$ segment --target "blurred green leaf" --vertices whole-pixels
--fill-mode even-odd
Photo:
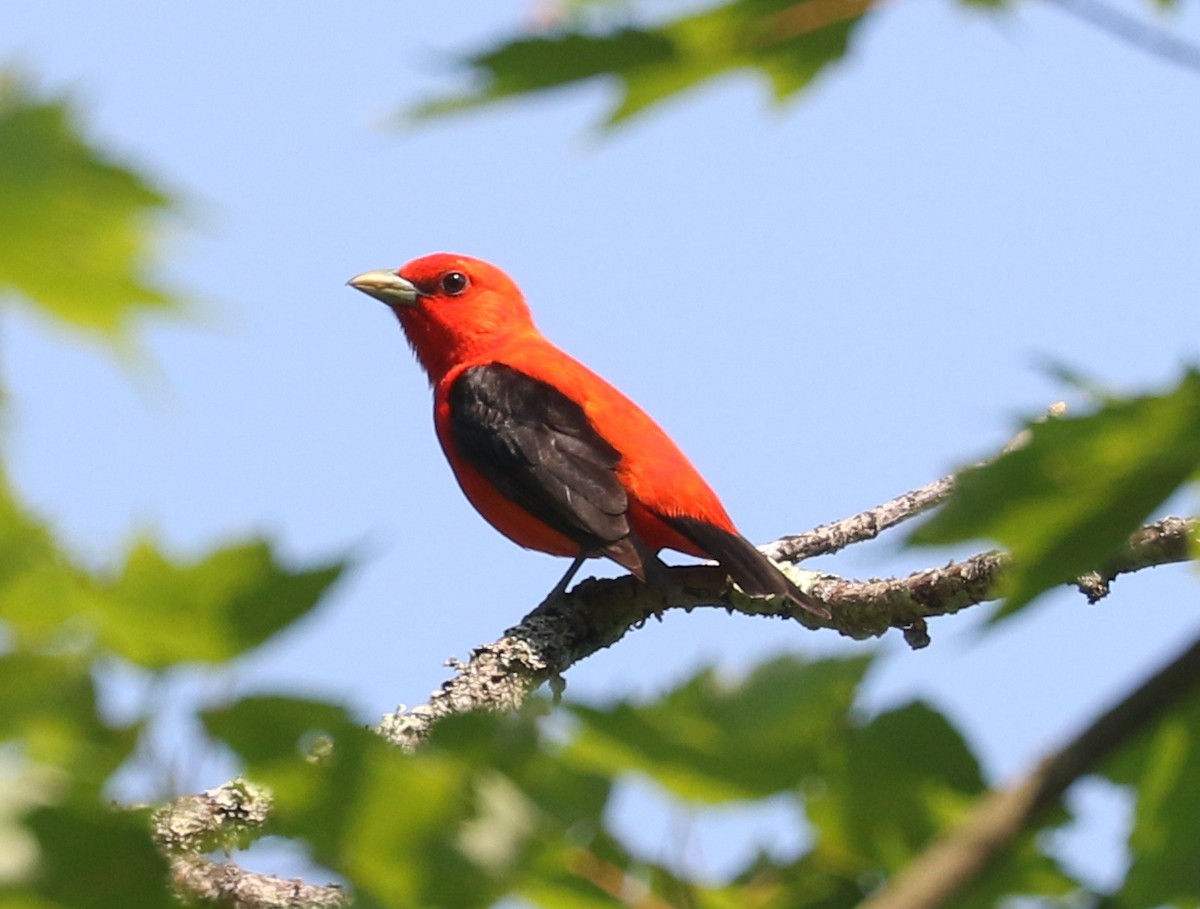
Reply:
[[[767,663],[739,682],[723,684],[707,671],[650,704],[570,709],[578,724],[548,739],[539,729],[539,709],[504,715],[478,713],[448,718],[416,754],[403,754],[332,705],[274,697],[249,698],[205,715],[206,727],[246,759],[248,775],[272,788],[276,798],[271,830],[307,845],[314,859],[344,878],[362,906],[488,906],[508,894],[540,906],[591,909],[627,905],[632,892],[648,902],[710,909],[849,909],[973,805],[984,787],[979,766],[964,740],[945,718],[925,704],[913,703],[868,718],[854,709],[855,692],[871,660],[865,658],[806,662],[788,656]],[[605,828],[613,779],[629,770],[645,772],[674,794],[713,801],[787,794],[808,808],[814,836],[813,848],[791,861],[763,854],[728,883],[708,884],[635,857]],[[1018,842],[1011,857],[983,877],[961,898],[961,909],[989,909],[1013,893],[1048,899],[1079,889],[1029,835]],[[334,744],[310,756],[322,736]]]
[[[860,875],[855,868],[837,864],[827,855],[808,853],[791,863],[781,864],[770,856],[760,854],[726,889],[727,896],[735,907],[737,899],[746,900],[759,909],[850,909],[860,903],[874,885],[881,881],[878,877]]]
[[[491,768],[515,782],[548,818],[553,818],[565,828],[573,828],[576,842],[589,840],[601,830],[599,822],[611,790],[610,775],[582,770],[563,760],[557,748],[544,741],[536,724],[536,715],[545,708],[535,702],[531,708],[514,715],[475,713],[448,717],[438,723],[425,748],[431,751],[445,750],[473,766]]]
[[[847,865],[868,860],[890,873],[898,870],[928,843],[935,833],[960,815],[985,788],[979,764],[963,738],[942,715],[926,704],[913,703],[878,715],[865,724],[846,732],[833,754],[838,765],[818,794],[808,800],[809,817],[819,834],[819,848]]]
[[[1165,394],[1114,400],[1089,416],[1059,418],[1031,424],[1029,442],[987,465],[963,472],[949,501],[911,537],[917,544],[944,544],[983,538],[995,541],[1012,553],[1013,567],[1006,574],[1006,601],[998,616],[1015,612],[1045,591],[1101,566],[1127,543],[1129,535],[1200,468],[1200,374],[1189,372],[1176,388]]]
[[[411,111],[410,115],[418,119],[469,109],[506,98],[558,87],[598,76],[623,74],[657,61],[674,59],[676,49],[666,37],[635,29],[619,29],[610,34],[597,36],[573,33],[551,36],[516,39],[470,58],[465,63],[481,86],[476,92],[425,103]]]
[[[320,701],[280,696],[256,696],[244,698],[229,706],[204,712],[202,718],[209,733],[227,744],[252,768],[260,772],[273,773],[276,765],[287,767],[298,757],[307,764],[315,749],[323,750],[319,739],[339,738],[345,741],[344,755],[352,754],[376,738],[361,724],[355,721],[344,707]]]
[[[0,617],[14,644],[36,648],[56,641],[61,644],[63,635],[78,631],[71,622],[90,586],[90,579],[74,565],[65,551],[61,549],[44,522],[31,514],[16,500],[4,474],[0,470]]]
[[[135,171],[118,164],[82,137],[76,115],[64,100],[39,100],[16,75],[0,73],[0,237],[0,293],[13,293],[70,326],[119,341],[132,319],[146,311],[168,311],[178,305],[145,275],[153,261],[161,217],[170,210],[170,200]]]
[[[346,831],[353,822],[364,764],[375,750],[387,746],[343,708],[322,702],[277,696],[246,697],[224,708],[204,712],[201,716],[208,733],[231,747],[245,761],[245,773],[257,783],[269,787],[276,803],[272,815],[272,831],[306,841],[317,859],[336,869]]]
[[[785,100],[808,85],[825,66],[845,56],[851,34],[871,0],[734,0],[728,3],[677,19],[655,28],[617,28],[601,34],[585,28],[541,36],[515,38],[464,60],[476,86],[471,90],[417,106],[408,114],[417,120],[480,107],[503,99],[556,88],[599,77],[614,78],[622,87],[622,97],[608,119],[609,126],[683,91],[718,76],[741,70],[757,71],[767,78],[777,100]]]
[[[571,843],[570,830],[556,842],[543,842],[517,891],[522,898],[547,909],[619,909],[630,906],[691,907],[698,909],[742,909],[746,906],[760,906],[756,897],[747,902],[747,893],[728,888],[707,886],[701,882],[679,874],[660,864],[635,858],[611,837],[603,837],[586,846]]]
[[[618,909],[629,904],[622,902],[579,874],[570,872],[571,864],[566,864],[560,869],[550,869],[543,875],[532,877],[519,894],[532,905],[553,909]],[[568,862],[573,859],[578,870],[584,870],[578,867],[585,859],[577,854],[564,856]]]
[[[248,542],[218,550],[191,564],[178,564],[166,558],[150,541],[143,541],[131,551],[122,574],[94,599],[94,612],[101,644],[130,661],[151,668],[162,668],[176,663],[194,661],[221,662],[257,646],[313,609],[346,567],[341,562],[309,570],[294,570],[284,567],[265,541]]]
[[[741,682],[724,684],[708,671],[650,704],[621,703],[606,709],[576,706],[571,709],[584,725],[569,749],[569,759],[599,772],[640,771],[682,798],[714,802],[761,797],[792,789],[825,767],[830,743],[844,733],[857,684],[870,664],[870,657],[805,662],[794,657],[782,657],[760,665]]]
[[[677,50],[673,59],[648,61],[624,74],[624,96],[609,118],[609,126],[708,80],[740,70],[758,71],[770,83],[775,100],[781,103],[807,86],[823,68],[845,56],[851,34],[869,3],[804,0],[797,2],[773,2],[761,0],[739,0],[672,22],[660,29]]]
[[[94,642],[128,660],[153,670],[188,661],[221,662],[260,644],[313,609],[346,568],[341,562],[298,571],[284,566],[265,541],[246,542],[218,550],[194,562],[181,564],[166,557],[148,540],[135,545],[116,579],[98,578],[76,566],[43,522],[23,510],[0,475],[0,617],[18,645],[30,649]]]
[[[602,831],[610,781],[565,763],[538,735],[536,717],[527,712],[514,715],[472,714],[448,718],[419,752],[408,756],[356,723],[344,711],[326,704],[273,697],[248,698],[204,716],[207,728],[247,760],[247,774],[270,787],[276,797],[271,830],[307,843],[315,859],[345,878],[356,894],[357,904],[487,906],[506,893],[562,897],[555,905],[613,905],[611,898],[579,874],[591,862],[611,870],[629,867],[629,856]],[[315,760],[306,757],[314,740],[327,735],[334,745]]]
[[[156,909],[178,909],[178,902],[169,894],[167,863],[152,843],[148,818],[142,813],[119,812],[97,802],[84,805],[71,804],[36,809],[26,823],[38,839],[40,850],[37,874],[30,889],[53,903],[72,909]]]
[[[1115,896],[1115,906],[1124,909],[1149,906],[1200,907],[1200,864],[1197,860],[1197,845],[1200,841],[1200,759],[1200,695],[1185,700],[1147,733],[1120,751],[1104,768],[1105,776],[1118,784],[1131,787],[1136,800],[1132,827],[1127,844],[1132,860],[1123,885]]]
[[[90,663],[76,655],[47,656],[15,652],[0,656],[0,740],[21,742],[24,759],[65,769],[71,774],[74,785],[87,787],[97,799],[102,785],[131,752],[136,742],[135,730],[112,729],[98,718]]]
[[[1081,902],[1088,889],[1086,883],[1071,876],[1054,856],[1045,853],[1039,840],[1041,835],[1057,825],[1053,823],[1043,823],[1037,828],[1018,837],[1000,859],[982,871],[955,900],[955,909],[995,909],[999,906],[1035,906],[1039,909],[1077,909],[1082,905],[1098,908],[1095,904]]]
[[[408,756],[330,705],[284,698],[249,698],[204,716],[208,730],[235,748],[247,761],[248,775],[271,788],[275,799],[272,829],[307,843],[318,861],[345,877],[357,893],[357,905],[377,903],[389,906],[487,906],[504,892],[503,877],[495,878],[460,842],[466,823],[479,819],[476,766],[443,750]],[[326,736],[333,742],[323,758],[311,759],[308,755],[318,736]]]
[[[0,909],[63,909],[62,905],[39,896],[26,889],[0,889]]]
[[[618,857],[600,855],[590,849],[561,841],[554,844],[545,844],[531,859],[516,892],[530,904],[548,909],[616,909],[628,905],[603,886],[604,881],[615,882],[618,887],[638,874],[629,856],[622,851]]]

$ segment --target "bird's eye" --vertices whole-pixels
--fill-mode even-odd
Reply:
[[[439,285],[441,291],[445,294],[451,296],[456,296],[464,292],[469,284],[469,280],[466,275],[458,271],[452,271],[445,274],[440,278]]]

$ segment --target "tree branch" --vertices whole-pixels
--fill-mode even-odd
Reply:
[[[272,801],[270,794],[265,788],[241,779],[236,779],[197,795],[185,796],[157,810],[152,817],[154,837],[163,849],[170,853],[189,851],[202,852],[234,848],[254,838],[268,817]]]
[[[307,884],[300,879],[284,880],[273,876],[246,871],[232,864],[215,862],[195,854],[181,854],[171,857],[171,877],[176,893],[186,902],[201,902],[230,909],[342,909],[351,905],[350,894],[336,886],[322,886]]]
[[[234,864],[214,862],[204,857],[203,853],[245,846],[261,833],[270,811],[272,800],[268,790],[244,780],[235,779],[217,788],[178,799],[155,812],[152,823],[154,838],[170,862],[172,884],[177,895],[186,902],[201,902],[230,909],[341,909],[350,905],[349,894],[335,885],[322,886],[246,871]]]
[[[543,682],[557,678],[573,664],[619,641],[626,633],[669,609],[721,608],[733,612],[790,619],[810,628],[828,628],[856,640],[878,637],[895,627],[904,630],[911,645],[925,644],[924,622],[992,599],[1008,556],[988,551],[959,562],[894,579],[846,580],[783,566],[799,582],[829,606],[833,618],[824,621],[804,612],[794,613],[787,603],[750,598],[724,584],[715,584],[711,566],[674,567],[670,572],[679,581],[680,593],[667,602],[661,593],[629,577],[583,581],[551,608],[539,607],[495,642],[475,648],[467,662],[452,661],[455,674],[426,703],[410,710],[402,706],[382,719],[377,730],[390,741],[409,750],[418,746],[438,719],[450,714],[479,709],[507,711],[516,708]],[[1196,519],[1166,518],[1134,533],[1125,551],[1103,570],[1080,579],[1078,586],[1092,602],[1107,594],[1110,582],[1120,574],[1189,559],[1188,538],[1196,532]],[[935,483],[872,510],[818,530],[762,547],[767,554],[784,545],[805,549],[849,538],[864,539],[929,507]],[[909,502],[906,514],[900,501]]]
[[[1078,580],[1077,587],[1087,596],[1089,603],[1095,603],[1109,594],[1111,582],[1120,575],[1159,565],[1185,561],[1191,558],[1190,547],[1197,530],[1197,519],[1169,517],[1144,527],[1133,535],[1126,550],[1101,570],[1089,573]]]
[[[935,909],[950,902],[1010,847],[1022,832],[1030,828],[1042,812],[1056,804],[1071,784],[1157,720],[1167,710],[1192,693],[1200,683],[1200,638],[1118,703],[1108,709],[1059,750],[1043,758],[1028,775],[1010,787],[987,794],[963,822],[939,840],[861,905],[858,909]]]

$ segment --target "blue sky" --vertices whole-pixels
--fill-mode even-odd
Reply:
[[[544,332],[629,393],[669,429],[718,491],[746,535],[760,542],[860,511],[999,447],[1021,417],[1071,395],[1036,367],[1040,357],[1060,360],[1120,390],[1158,387],[1196,359],[1195,290],[1200,231],[1200,77],[1150,59],[1044,5],[995,14],[918,1],[887,6],[862,30],[850,58],[796,102],[776,108],[753,76],[732,78],[688,95],[608,135],[595,129],[614,96],[602,83],[400,132],[387,123],[400,108],[457,86],[452,56],[514,31],[532,12],[526,3],[160,4],[139,0],[93,7],[51,0],[6,16],[0,55],[78,99],[94,135],[186,200],[163,259],[163,279],[192,297],[195,318],[140,333],[154,366],[129,369],[23,315],[9,313],[0,345],[5,379],[14,394],[4,437],[16,484],[86,555],[102,563],[142,531],[162,534],[181,554],[254,532],[271,536],[302,561],[353,552],[359,565],[323,610],[239,666],[236,690],[293,689],[349,701],[367,718],[424,698],[446,675],[442,660],[495,637],[541,598],[563,566],[499,538],[462,500],[434,440],[426,383],[386,309],[343,285],[349,276],[442,249],[497,262],[522,285]],[[1097,608],[1058,594],[990,636],[975,635],[972,616],[933,622],[933,647],[911,654],[894,638],[869,688],[872,707],[925,696],[961,723],[994,775],[1012,776],[1182,644],[1196,627],[1192,570],[1174,566],[1122,580]],[[831,635],[720,615],[670,615],[571,670],[569,694],[586,699],[654,692],[707,662],[735,671],[770,653],[856,651]],[[946,560],[946,552],[902,552],[891,539],[813,564],[846,576],[884,575]],[[724,837],[743,845],[781,830],[778,819],[703,830],[708,858]],[[1112,871],[1112,841],[1096,833],[1073,846],[1086,868]],[[188,786],[217,784],[203,763],[177,754]],[[217,696],[228,683],[179,681],[179,697]],[[668,819],[636,824],[647,849],[667,838]],[[1162,20],[1196,31],[1197,13]],[[1120,815],[1106,805],[1095,814],[1110,829]]]

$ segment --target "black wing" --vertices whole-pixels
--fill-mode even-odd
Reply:
[[[615,472],[621,454],[596,432],[581,406],[551,385],[503,364],[495,363],[468,368],[455,380],[449,391],[450,426],[457,453],[506,497],[545,524],[580,545],[585,552],[608,555],[625,565],[632,549],[627,518],[628,497]]]

